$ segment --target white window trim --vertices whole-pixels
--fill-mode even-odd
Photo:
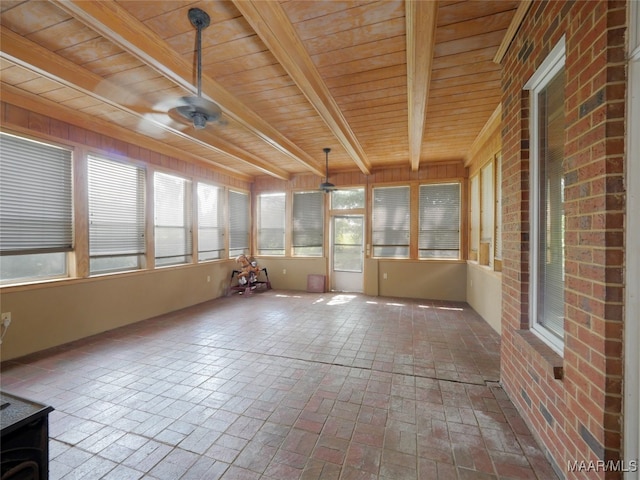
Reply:
[[[537,187],[539,180],[539,169],[535,167],[535,163],[539,156],[538,146],[535,140],[539,138],[537,94],[565,66],[565,37],[563,36],[523,88],[530,91],[531,102],[530,107],[530,163],[529,200],[530,210],[529,214],[530,222],[530,256],[529,260],[530,276],[529,314],[531,330],[558,354],[563,355],[564,349],[564,341],[560,339],[543,326],[537,323],[537,298],[538,290],[537,286],[539,250],[536,239],[538,238],[539,198]]]

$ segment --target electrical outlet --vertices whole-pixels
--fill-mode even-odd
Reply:
[[[209,275],[207,277],[207,283],[210,283],[211,279]]]
[[[283,274],[286,275],[287,271],[286,269],[283,269]]]
[[[385,281],[388,277],[387,278],[387,273],[385,273],[387,272],[383,273],[383,278]]]
[[[11,312],[6,312],[1,314],[0,320],[4,328],[8,328],[11,323],[12,318],[11,317]]]

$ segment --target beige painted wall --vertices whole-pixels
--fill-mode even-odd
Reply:
[[[378,288],[380,296],[410,298],[457,301],[466,301],[466,264],[461,262],[452,263],[446,262],[394,261],[378,260]]]
[[[219,262],[180,267],[167,268],[150,271],[106,276],[3,289],[1,297],[2,312],[12,312],[12,322],[1,344],[1,360],[15,358],[172,311],[219,297],[225,293],[233,262]]]
[[[260,267],[266,267],[273,289],[307,291],[307,275],[312,274],[327,275],[326,264],[326,260],[324,257],[312,258],[300,258],[256,257]]]
[[[488,323],[499,333],[501,332],[502,279],[500,273],[491,270],[487,267],[480,266],[473,262],[469,262],[467,266],[467,295],[466,302]]]
[[[401,261],[393,260],[365,259],[365,272],[363,290],[365,295],[460,301],[466,301],[466,264],[458,262],[454,263],[436,262]],[[306,291],[307,287],[307,274],[327,275],[326,259],[322,258],[303,258],[305,259],[268,257],[258,259],[260,266],[267,268],[273,289]],[[384,280],[384,273],[388,275]]]

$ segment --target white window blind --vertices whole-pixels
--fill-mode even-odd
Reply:
[[[167,265],[185,263],[190,263],[192,256],[191,207],[191,183],[183,178],[158,172],[154,176],[155,234],[155,249],[156,265]]]
[[[313,191],[309,192],[295,192],[293,196],[293,227],[292,238],[293,254],[301,256],[322,256],[323,250],[324,214],[324,194],[319,191]]]
[[[1,166],[0,185],[0,249],[3,254],[23,254],[68,251],[72,249],[73,239],[72,176],[71,151],[7,134],[1,134],[0,139]]]
[[[499,153],[496,158],[495,170],[496,168],[495,177],[495,202],[496,206],[495,213],[495,251],[494,255],[496,259],[502,259],[502,194],[501,190],[502,180],[502,158]]]
[[[460,186],[458,182],[448,184],[439,184],[421,185],[419,193],[419,258],[435,258],[458,259],[460,255],[459,251],[460,245]]]
[[[400,186],[398,187],[378,187],[373,189],[372,234],[373,255],[377,257],[400,258],[409,258],[410,232],[410,186]]]
[[[262,255],[285,255],[285,205],[286,197],[285,193],[267,193],[258,195],[258,232],[257,245],[258,253]]]
[[[145,197],[145,170],[139,167],[92,156],[88,156],[89,233],[90,273],[100,273],[136,269],[140,268],[145,249],[145,217],[144,213]]]
[[[474,252],[479,252],[480,234],[480,200],[479,177],[478,175],[474,175],[470,180],[470,226],[470,250]]]
[[[2,257],[0,264],[0,280],[3,284],[67,276],[67,252],[73,249],[72,154],[69,150],[0,132],[0,253]]]
[[[224,241],[224,213],[222,201],[222,196],[223,188],[205,183],[199,182],[197,186],[198,243],[198,260],[203,261],[223,258],[222,254],[225,248]]]
[[[229,190],[228,199],[229,223],[229,254],[230,258],[234,258],[240,255],[249,253],[249,221],[250,217],[249,206],[249,195],[246,193]]]

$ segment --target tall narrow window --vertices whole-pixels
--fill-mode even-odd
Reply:
[[[224,220],[222,200],[222,189],[216,186],[200,182],[197,186],[198,238],[198,260],[201,261],[220,259],[225,248],[224,241]]]
[[[66,149],[2,133],[0,137],[0,253],[2,257],[0,264],[0,282],[9,283],[55,277],[67,276],[67,254],[73,247],[72,166],[71,151]]]
[[[144,231],[145,227],[144,207],[145,189],[145,170],[139,167],[92,156],[88,156],[89,234],[90,273],[94,274],[137,269],[141,268],[145,249]]]
[[[324,194],[320,191],[312,191],[310,192],[295,192],[293,196],[293,225],[292,238],[293,254],[297,256],[322,256],[323,252],[323,246],[324,218],[323,214],[324,208]]]
[[[155,232],[155,249],[156,265],[160,266],[186,263],[190,263],[192,258],[191,202],[191,182],[183,178],[158,172],[156,172],[154,178]]]
[[[420,185],[419,202],[419,258],[459,259],[460,255],[460,183],[450,183],[446,184]]]
[[[246,193],[229,190],[228,199],[229,231],[229,257],[234,258],[240,255],[249,253],[249,230],[250,220],[249,195]]]
[[[495,172],[495,244],[494,257],[497,261],[502,259],[502,194],[501,190],[502,178],[502,159],[501,154],[496,155]],[[499,262],[496,262],[496,269],[497,266]]]
[[[400,186],[398,187],[379,187],[373,189],[373,203],[372,234],[373,256],[377,257],[398,258],[408,258],[410,241],[410,186]]]
[[[259,255],[285,255],[285,203],[286,197],[285,193],[266,193],[258,195],[258,229],[257,250]]]
[[[481,217],[480,236],[481,248],[486,256],[482,263],[486,265],[493,265],[494,227],[494,184],[493,163],[490,162],[481,169]]]
[[[564,342],[564,216],[564,179],[563,170],[565,125],[564,102],[564,42],[561,42],[551,53],[527,86],[531,89],[532,109],[531,128],[532,132],[531,179],[531,206],[532,292],[531,313],[533,329],[555,349],[561,353]]]
[[[479,175],[474,175],[470,180],[470,248],[471,254],[470,256],[472,260],[478,260],[479,247],[480,241],[480,200]]]

